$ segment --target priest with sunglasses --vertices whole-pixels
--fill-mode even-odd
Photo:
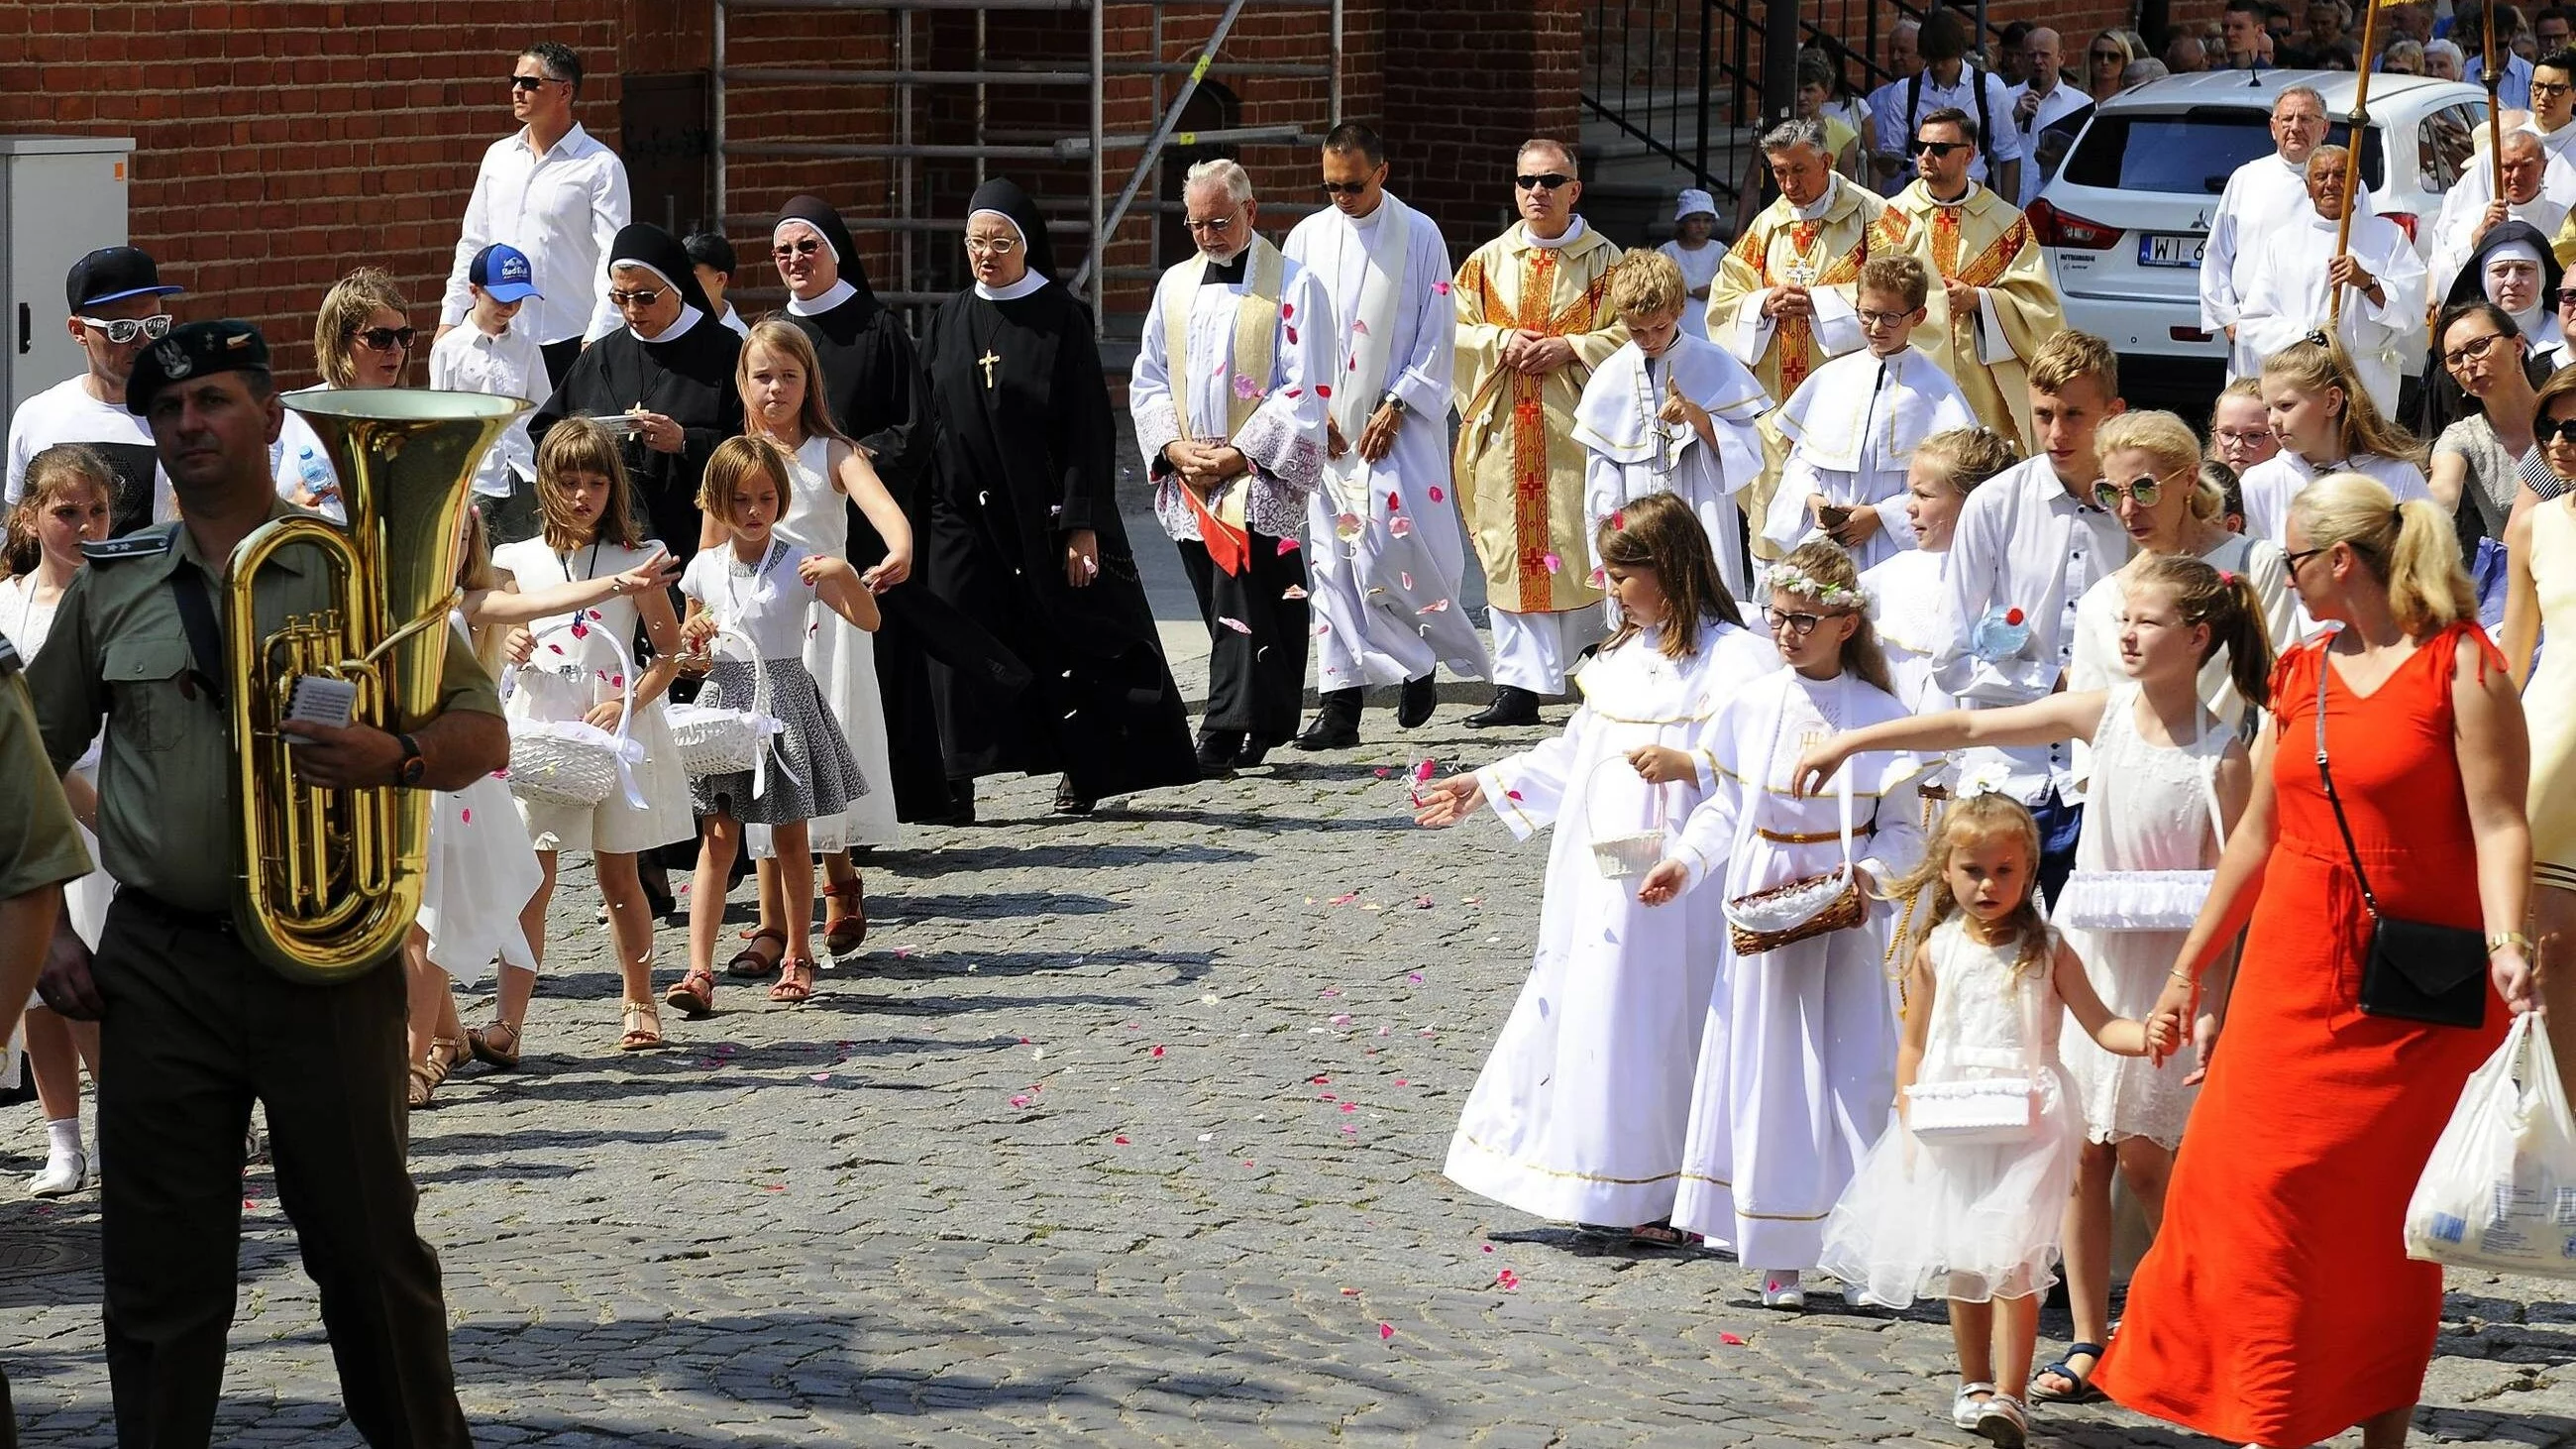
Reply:
[[[2067,324],[2048,259],[2019,210],[1970,175],[1978,144],[1977,122],[1960,109],[1942,108],[1923,117],[1914,147],[1918,179],[1889,204],[1910,219],[1913,248],[1936,281],[1927,301],[1928,320],[1915,334],[1914,344],[1955,380],[1982,422],[2014,442],[2024,457],[2035,451],[2025,360]]]

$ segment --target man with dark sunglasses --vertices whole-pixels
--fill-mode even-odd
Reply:
[[[1955,380],[1983,422],[2010,438],[2026,456],[2033,437],[2024,359],[2065,326],[2064,312],[2041,249],[2020,212],[1994,191],[1971,180],[1969,163],[1977,142],[1974,120],[1954,107],[1925,116],[1915,144],[1919,179],[1890,205],[1910,219],[1914,250],[1937,281],[1929,301],[1929,320],[1914,335],[1914,344]]]
[[[154,259],[139,249],[118,245],[93,251],[75,263],[67,276],[68,330],[85,355],[87,366],[81,374],[25,399],[13,416],[8,433],[5,503],[13,508],[22,498],[27,467],[35,455],[56,444],[81,443],[100,453],[116,474],[117,484],[111,507],[111,533],[121,535],[178,517],[172,485],[158,464],[149,429],[124,407],[128,376],[141,349],[164,338],[173,324],[165,299],[183,289],[160,281]]]
[[[622,327],[622,319],[606,297],[605,252],[633,215],[628,180],[622,161],[572,119],[584,72],[578,54],[559,42],[541,40],[520,53],[507,84],[513,116],[522,128],[488,148],[471,193],[441,309],[438,337],[464,322],[472,303],[469,273],[474,257],[493,242],[507,243],[528,257],[539,293],[518,321],[540,342],[551,384],[559,384],[581,347]]]

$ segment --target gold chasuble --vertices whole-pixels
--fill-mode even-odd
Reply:
[[[1540,247],[1518,225],[1478,249],[1458,272],[1453,287],[1457,321],[1454,385],[1462,421],[1452,471],[1463,514],[1486,573],[1488,600],[1495,607],[1518,613],[1571,611],[1597,603],[1602,594],[1585,576],[1589,552],[1583,500],[1586,454],[1573,435],[1573,415],[1590,373],[1628,341],[1625,329],[1606,304],[1608,272],[1622,250],[1587,227],[1560,247]],[[1502,367],[1503,343],[1518,329],[1566,338],[1576,355],[1573,363],[1541,376]]]
[[[1958,383],[1984,424],[2011,437],[2026,458],[2031,455],[2033,438],[2025,360],[2066,324],[2049,262],[2020,212],[1986,187],[1972,183],[1966,198],[1957,205],[1942,205],[1918,179],[1889,204],[1912,219],[1916,253],[1934,273],[1927,323],[1914,334],[1913,345],[1932,357]],[[1954,279],[1983,290],[1977,312],[1952,315],[1941,279]]]

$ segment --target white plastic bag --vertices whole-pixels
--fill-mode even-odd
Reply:
[[[2470,1079],[2409,1202],[2405,1230],[2407,1254],[2414,1259],[2535,1276],[2576,1279],[2576,1128],[2542,1021],[2536,1014],[2517,1015],[2505,1042]]]

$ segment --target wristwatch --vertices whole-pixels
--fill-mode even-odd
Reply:
[[[414,737],[408,733],[396,736],[404,753],[394,772],[394,783],[401,788],[419,788],[425,775],[426,761]]]

